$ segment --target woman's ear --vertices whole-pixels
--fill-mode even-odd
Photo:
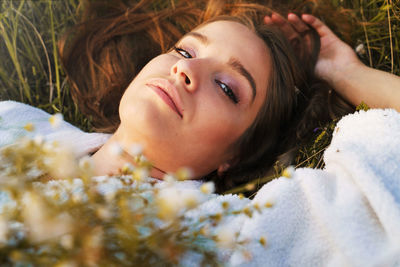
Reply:
[[[222,176],[224,172],[225,172],[229,169],[231,165],[230,164],[226,162],[226,163],[221,164],[218,168],[217,171],[218,176]]]

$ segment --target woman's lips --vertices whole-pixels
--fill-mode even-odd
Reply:
[[[177,92],[177,90],[168,80],[162,79],[154,79],[145,84],[155,91],[168,106],[180,116],[180,118],[183,118],[182,108],[181,108],[179,96]]]

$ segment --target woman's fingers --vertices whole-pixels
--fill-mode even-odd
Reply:
[[[275,24],[279,25],[280,26],[284,25],[286,22],[286,20],[279,14],[275,12],[273,12],[271,16],[271,18]]]
[[[303,14],[302,16],[302,20],[304,21],[315,29],[321,37],[323,37],[329,35],[334,35],[332,31],[321,21],[317,18],[311,15],[307,14]]]
[[[296,31],[287,20],[285,20],[282,16],[277,13],[273,12],[271,16],[266,16],[264,19],[265,23],[270,25],[274,25],[278,26],[285,36],[290,40],[294,39],[294,38],[298,37],[298,33]]]
[[[310,29],[308,25],[303,22],[296,14],[290,13],[288,15],[288,20],[295,29],[300,33],[302,33],[307,31]]]
[[[272,19],[268,16],[266,15],[264,18],[264,23],[268,25],[272,25],[273,23]]]

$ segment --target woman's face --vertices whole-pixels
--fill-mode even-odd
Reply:
[[[141,143],[144,148],[144,154],[156,168],[166,172],[172,172],[184,166],[193,170],[195,177],[205,175],[233,159],[233,150],[232,145],[253,122],[265,99],[270,70],[270,59],[268,49],[262,40],[244,25],[231,21],[216,21],[204,25],[185,35],[170,52],[158,56],[149,62],[133,80],[122,97],[119,109],[121,123],[115,135],[122,146],[127,150],[134,143]]]

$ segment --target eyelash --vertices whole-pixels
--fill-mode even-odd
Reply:
[[[239,102],[238,98],[237,97],[231,88],[226,84],[216,79],[214,81],[216,82],[223,92],[234,104],[238,104]],[[174,51],[179,54],[183,57],[188,59],[193,58],[191,54],[187,51],[179,47],[174,46]]]

